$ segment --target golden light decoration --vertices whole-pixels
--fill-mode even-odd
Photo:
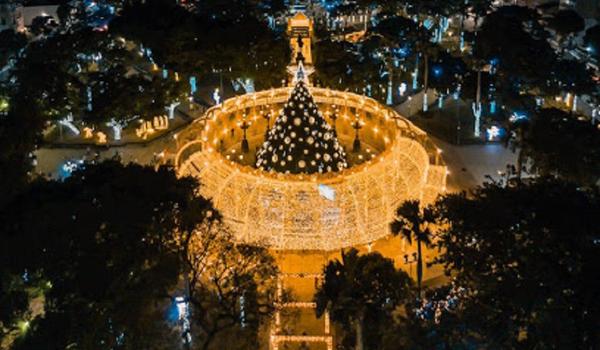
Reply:
[[[278,109],[288,99],[292,88],[273,89],[232,98],[208,110],[203,117],[181,132],[178,137],[180,147],[176,150],[174,162],[180,176],[192,175],[202,182],[200,190],[203,196],[210,197],[239,242],[263,245],[282,250],[331,250],[373,242],[389,234],[389,226],[396,208],[407,199],[419,199],[424,203],[430,203],[445,189],[447,170],[436,147],[424,132],[394,111],[369,98],[351,93],[311,87],[310,91],[321,112],[330,121],[331,112],[343,106],[344,112],[360,118],[364,125],[360,132],[361,142],[370,153],[359,154],[349,168],[337,173],[313,174],[286,174],[263,172],[249,165],[254,163],[255,150],[263,143],[267,120],[258,117],[246,131],[250,149],[242,158],[228,156],[240,151],[242,132],[237,126],[247,112],[256,114],[265,106]],[[350,150],[356,133],[352,126],[353,118],[339,118],[336,129],[340,142]]]

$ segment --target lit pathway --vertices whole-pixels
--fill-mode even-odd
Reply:
[[[329,315],[327,311],[321,318],[317,318],[315,312],[316,304],[312,301],[317,285],[321,279],[321,275],[317,273],[304,273],[300,274],[288,273],[281,273],[278,279],[278,295],[279,303],[270,332],[269,346],[271,350],[290,349],[320,349],[333,350],[333,342]]]

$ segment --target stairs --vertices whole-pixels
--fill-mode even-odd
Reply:
[[[333,350],[333,337],[331,333],[330,319],[327,311],[321,318],[317,318],[315,313],[316,305],[312,300],[317,287],[323,277],[319,274],[289,273],[281,273],[278,278],[278,304],[270,334],[270,350]]]

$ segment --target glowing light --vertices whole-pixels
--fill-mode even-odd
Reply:
[[[28,321],[20,321],[18,324],[18,326],[19,330],[23,333],[27,332],[30,327],[30,322]]]
[[[328,186],[323,184],[319,184],[318,187],[319,194],[324,198],[329,199],[327,200],[334,201],[335,199],[335,190],[332,188]]]
[[[486,132],[488,141],[490,141],[497,140],[501,135],[503,131],[502,130],[502,129],[496,126],[492,126],[488,128],[487,128]]]
[[[216,88],[214,91],[212,96],[214,101],[215,101],[215,104],[218,105],[220,104],[221,96],[220,98],[219,88]]]
[[[346,92],[330,91],[311,86],[310,90],[321,110],[335,112],[339,115],[337,132],[340,140],[353,139],[355,131],[350,125],[359,116],[364,119],[367,114],[372,131],[365,135],[365,153],[355,155],[355,159],[361,158],[361,164],[343,171],[325,174],[301,175],[265,172],[239,163],[240,152],[232,147],[209,152],[207,143],[211,144],[241,119],[244,112],[272,109],[277,111],[288,99],[292,88],[285,87],[248,95],[243,98],[224,100],[221,105],[208,110],[204,122],[211,127],[203,131],[204,123],[193,124],[182,130],[180,139],[190,142],[180,144],[175,163],[180,176],[201,176],[206,186],[199,187],[202,195],[212,198],[239,242],[268,245],[273,249],[304,249],[333,250],[352,245],[368,244],[389,234],[388,222],[383,223],[393,210],[391,203],[402,202],[407,196],[423,198],[423,203],[431,203],[445,186],[446,168],[436,153],[437,148],[427,140],[425,133],[394,111],[386,108],[369,98]],[[263,123],[254,123],[247,132],[253,137],[252,142],[261,142],[264,129]],[[199,141],[202,146],[197,152],[186,147]],[[235,143],[241,139],[241,133],[236,133],[232,138]],[[252,201],[239,201],[240,196],[253,197]],[[227,106],[228,114],[219,113],[223,105]],[[395,123],[384,123],[388,117]],[[253,213],[250,217],[240,213]],[[306,238],[307,231],[311,236],[310,240]],[[385,130],[378,127],[385,124]],[[210,140],[202,143],[204,137]]]

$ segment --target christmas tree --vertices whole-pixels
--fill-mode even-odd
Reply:
[[[296,174],[305,173],[309,174],[341,171],[348,166],[346,155],[333,130],[319,111],[309,91],[305,80],[302,74],[302,66],[300,62],[294,88],[281,113],[268,133],[265,141],[257,153],[256,167],[262,170]]]

